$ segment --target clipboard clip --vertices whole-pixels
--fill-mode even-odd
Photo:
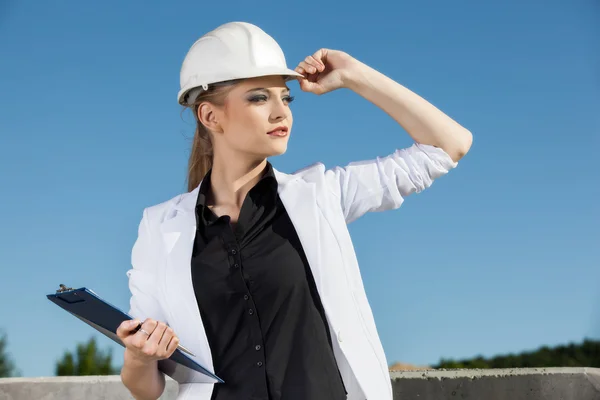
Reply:
[[[69,291],[75,290],[74,288],[70,288],[64,285],[65,284],[60,284],[59,287],[60,287],[57,291],[56,289],[56,293],[61,293]]]

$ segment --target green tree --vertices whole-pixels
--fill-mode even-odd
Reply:
[[[93,337],[86,343],[79,343],[74,354],[68,351],[63,356],[61,360],[57,362],[55,372],[57,376],[72,376],[95,375],[115,375],[120,373],[120,369],[112,367],[112,353],[110,350],[104,351],[99,350],[95,338]]]
[[[5,333],[0,339],[0,377],[10,377],[14,376],[18,374],[15,365],[13,361],[10,357],[6,349],[7,347],[7,338]]]
[[[577,344],[571,343],[567,345],[561,345],[551,348],[547,346],[543,346],[536,350],[515,354],[501,355],[486,359],[480,356],[470,359],[459,360],[443,359],[434,368],[443,368],[447,369],[460,368],[527,368],[558,367],[600,367],[600,340],[585,339],[582,344]]]

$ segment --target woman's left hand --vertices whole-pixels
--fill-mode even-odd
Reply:
[[[306,59],[298,64],[295,71],[305,76],[298,79],[301,89],[306,92],[310,92],[319,95],[341,88],[346,87],[348,79],[350,78],[359,65],[358,61],[345,52],[327,49],[320,49],[311,56],[306,57]]]

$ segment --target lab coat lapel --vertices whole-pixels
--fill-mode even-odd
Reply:
[[[195,206],[198,192],[198,188],[193,191],[182,196],[179,203],[175,204],[167,217],[161,226],[161,230],[167,256],[167,261],[165,279],[165,287],[166,299],[172,320],[169,324],[179,337],[181,343],[196,355],[196,360],[212,372],[214,372],[211,352],[198,307],[194,291],[191,274],[191,258],[196,229]]]
[[[316,191],[315,184],[304,180],[297,176],[285,174],[275,171],[278,182],[278,189],[279,195],[298,235],[312,272],[316,285],[321,297],[326,296],[325,287],[323,283],[323,276],[321,268],[321,243],[318,222],[319,211],[316,196]]]

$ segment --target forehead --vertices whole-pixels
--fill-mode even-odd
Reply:
[[[286,80],[281,76],[267,76],[263,77],[260,77],[245,79],[237,86],[241,89],[245,91],[250,90],[254,88],[275,89],[287,89]]]

